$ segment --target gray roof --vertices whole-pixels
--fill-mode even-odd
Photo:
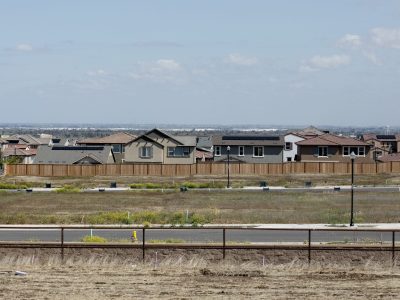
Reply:
[[[112,158],[112,163],[116,162],[112,153],[111,146],[49,146],[45,146],[40,146],[37,150],[37,154],[34,160],[34,163],[39,164],[79,164],[82,159],[89,161],[88,163],[95,163],[106,164],[108,161],[111,152]]]
[[[197,147],[199,148],[208,149],[212,148],[213,144],[212,140],[212,136],[199,136],[197,139]]]
[[[283,137],[279,136],[261,136],[255,136],[212,136],[213,145],[230,146],[242,145],[245,146],[284,146],[284,141]]]
[[[19,135],[21,134],[16,134],[6,138],[3,138],[8,141],[14,141],[18,140],[20,144],[35,145],[45,145],[49,143],[51,139],[52,138],[41,138],[37,137],[27,134]]]

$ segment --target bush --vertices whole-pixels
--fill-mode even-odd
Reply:
[[[87,243],[106,243],[107,241],[107,239],[99,236],[94,235],[92,236],[86,235],[88,236],[84,236],[81,240],[82,242]]]
[[[29,186],[25,185],[15,184],[5,183],[0,183],[0,189],[25,189]]]

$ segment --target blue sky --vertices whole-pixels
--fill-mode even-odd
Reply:
[[[153,1],[35,1],[3,0],[0,6],[0,98],[2,113],[1,122],[140,123],[322,125],[399,125],[400,73],[400,2],[371,0],[305,1],[235,1],[213,0],[191,1],[165,0]]]

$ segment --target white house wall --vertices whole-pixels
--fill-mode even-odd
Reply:
[[[295,157],[298,153],[298,146],[295,144],[298,142],[304,140],[304,138],[302,138],[296,135],[290,134],[284,136],[285,146],[287,142],[291,142],[292,144],[292,149],[290,150],[284,150],[283,153],[283,161],[286,162],[288,161],[288,158],[291,158],[291,161],[294,161]]]

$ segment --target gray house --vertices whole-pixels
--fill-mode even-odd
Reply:
[[[115,163],[115,158],[111,146],[49,146],[38,146],[36,158],[35,156],[33,164],[91,164],[110,164]]]
[[[227,161],[228,151],[229,148],[229,154],[231,162],[256,163],[282,163],[283,159],[284,139],[279,136],[213,136],[214,161],[217,162]]]

